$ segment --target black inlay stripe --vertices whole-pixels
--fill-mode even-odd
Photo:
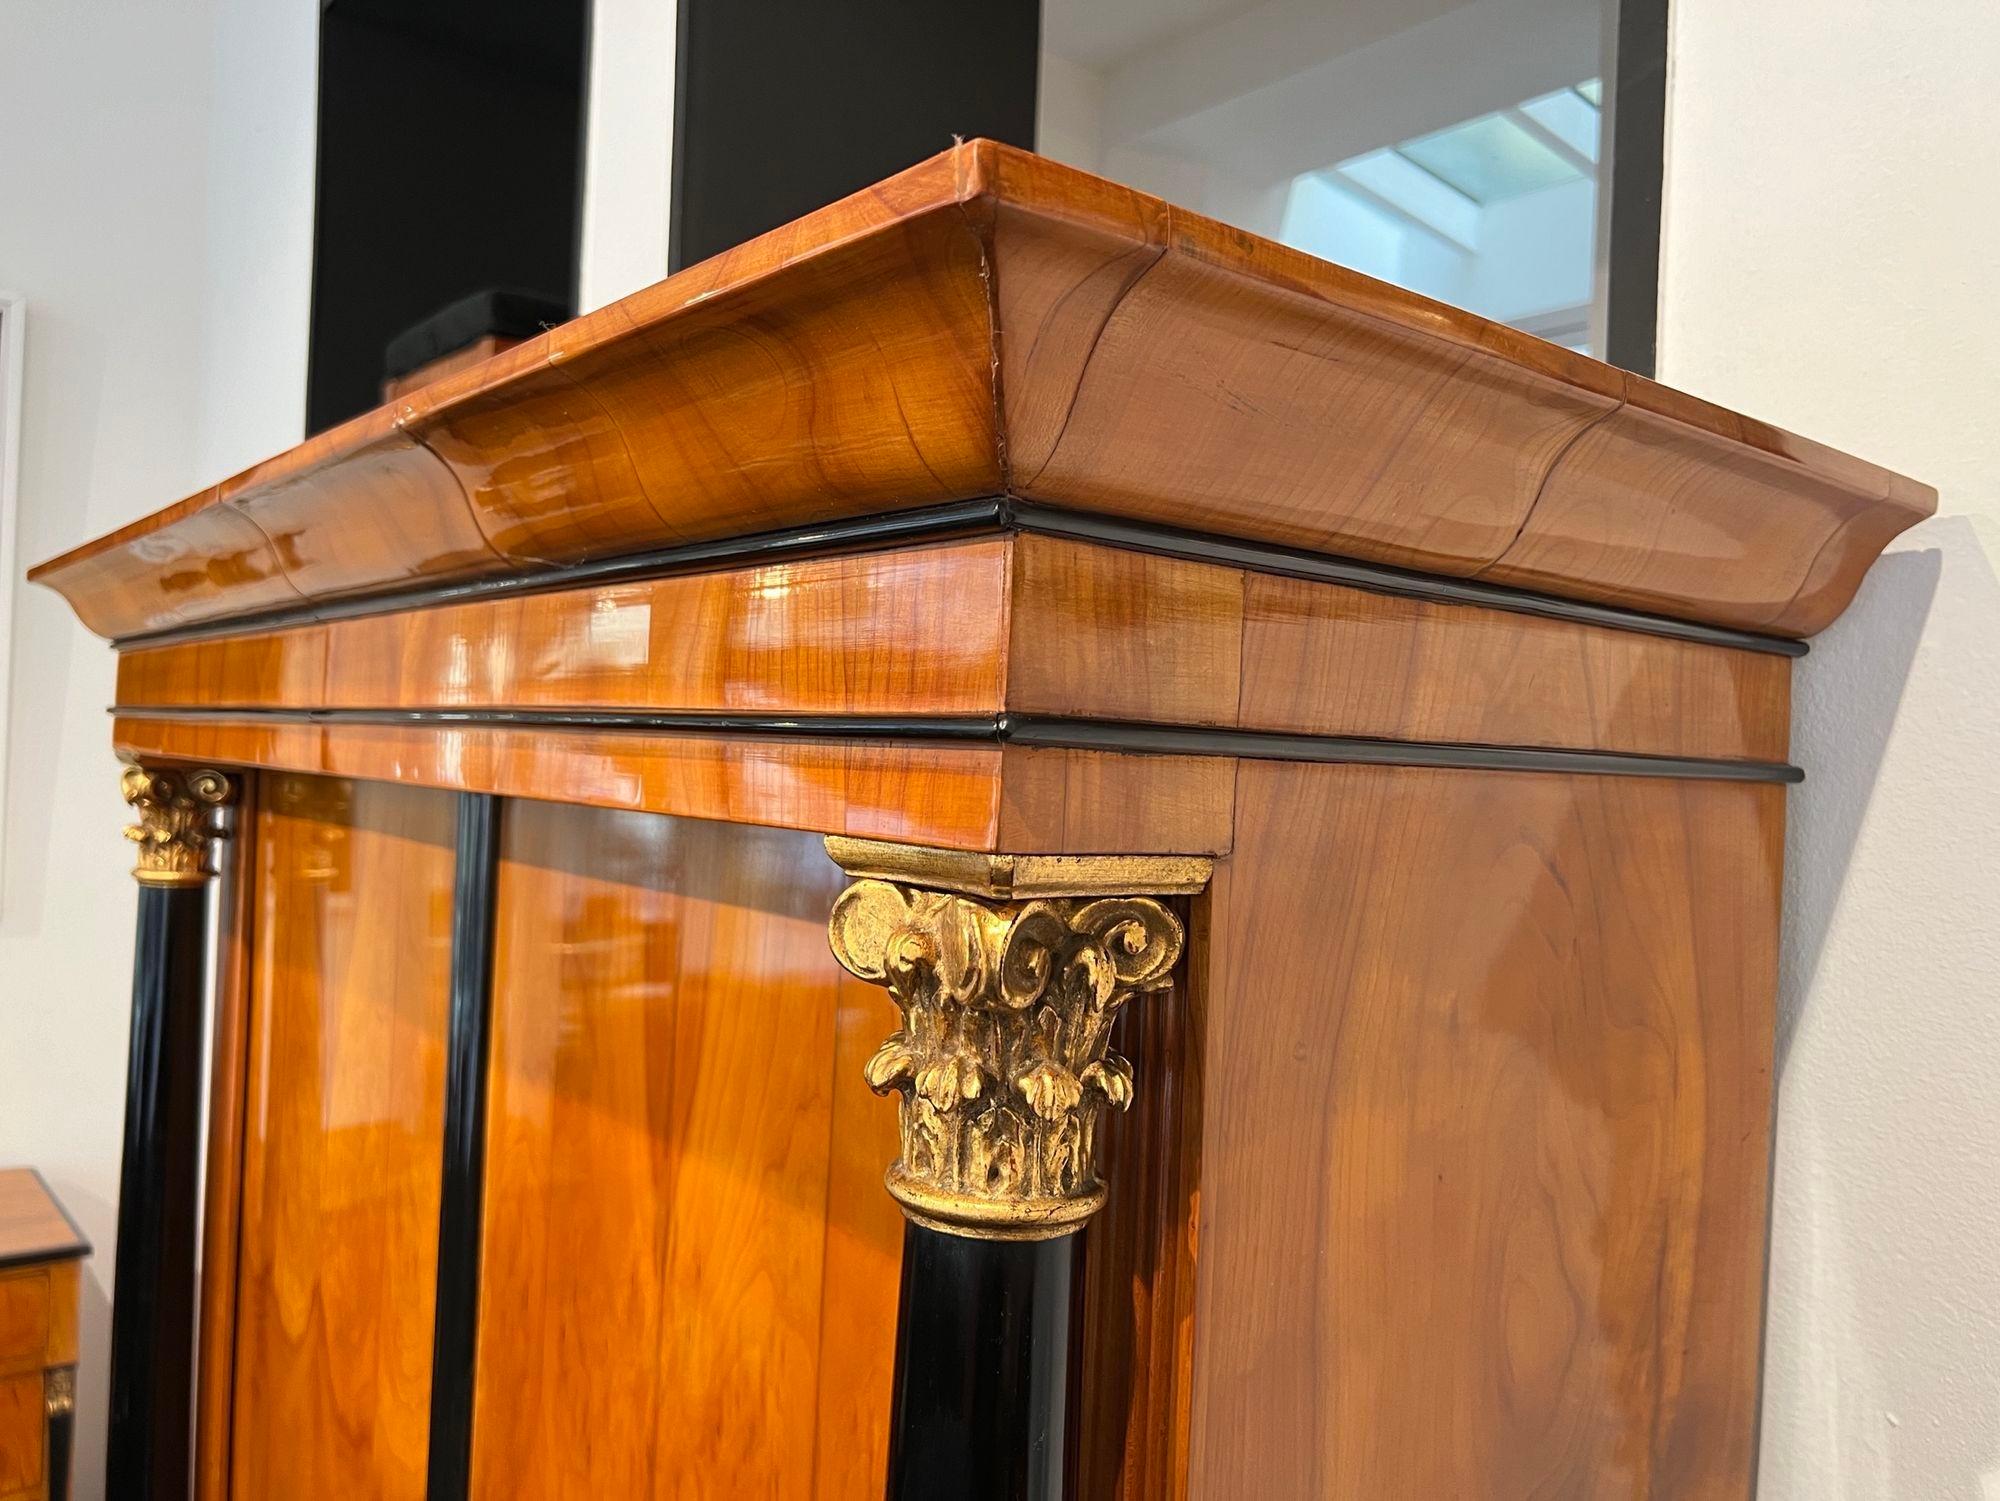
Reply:
[[[483,1206],[485,1138],[499,828],[501,799],[488,794],[462,793],[458,797],[442,1182],[438,1231],[427,1494],[428,1501],[463,1501],[469,1493]]]
[[[787,715],[600,710],[452,709],[286,709],[117,705],[117,716],[232,721],[633,731],[655,733],[909,741],[979,742],[1152,754],[1205,755],[1298,761],[1796,783],[1804,772],[1788,763],[1526,746],[1404,741],[999,713],[973,716]]]
[[[1000,497],[987,497],[896,513],[711,541],[524,573],[414,589],[333,599],[117,638],[117,649],[130,650],[499,597],[667,577],[722,567],[979,535],[1038,534],[1436,602],[1474,606],[1796,658],[1809,649],[1798,641],[1495,585],[1358,562],[1326,554],[1062,509]]]

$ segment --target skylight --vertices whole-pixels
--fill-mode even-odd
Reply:
[[[1333,170],[1337,180],[1441,237],[1465,246],[1474,242],[1479,211],[1494,204],[1595,175],[1601,125],[1598,83],[1592,80],[1345,161]]]
[[[1481,207],[1552,186],[1584,175],[1575,165],[1508,115],[1495,113],[1453,126],[1433,135],[1403,143],[1394,149]]]

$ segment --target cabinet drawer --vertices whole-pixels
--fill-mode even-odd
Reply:
[[[51,1312],[50,1278],[46,1267],[31,1271],[0,1275],[0,1369],[18,1369],[26,1361],[40,1366],[49,1341]]]
[[[24,1494],[40,1496],[44,1476],[45,1430],[44,1376],[39,1369],[0,1379],[0,1497],[13,1497]]]

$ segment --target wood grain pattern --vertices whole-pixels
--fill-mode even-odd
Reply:
[[[0,1497],[5,1501],[42,1501],[46,1494],[45,1479],[46,1425],[44,1410],[44,1377],[40,1370],[0,1377]]]
[[[1782,657],[1492,609],[1409,599],[1039,536],[1028,535],[457,605],[126,652],[120,657],[118,699],[126,707],[499,708],[596,707],[669,711],[919,714],[1025,713],[1380,738],[1619,750],[1654,754],[1782,760],[1787,742],[1789,663]]]
[[[1886,470],[1079,172],[988,142],[974,142],[330,431],[223,484],[33,570],[101,634],[124,635],[271,605],[536,566],[1003,492],[1048,502],[1660,610],[1720,624],[1810,635],[1840,611],[1886,539],[1932,512],[1935,493]]]
[[[243,1501],[282,1496],[296,1501],[419,1500],[424,1496],[440,1175],[454,812],[448,797],[373,783],[276,775],[264,780],[255,840],[256,893],[234,1394],[233,1494]]]
[[[1237,724],[1245,579],[1239,570],[1024,534],[1014,540],[1003,705],[1013,710],[1062,716],[1199,725]]]
[[[1791,662],[1784,657],[1498,611],[1371,594],[1289,579],[1252,575],[1245,580],[1240,724],[1254,728],[1401,740],[1582,748],[1716,759],[1785,760],[1789,743]]]
[[[894,1111],[866,1091],[855,1042],[894,1021],[831,960],[824,924],[842,877],[809,836],[520,802],[506,812],[501,870],[473,1492],[476,1498],[724,1498],[880,1496],[901,1227],[879,1175],[895,1151]]]
[[[1761,1318],[1783,792],[1768,786],[1353,767],[1244,765],[1236,851],[1209,891],[1200,1231],[1189,1496],[1564,1498],[1740,1498],[1750,1491]]]
[[[0,1370],[31,1364],[38,1369],[44,1364],[52,1323],[52,1291],[48,1267],[38,1266],[0,1274]]]
[[[197,1321],[194,1483],[196,1501],[229,1501],[238,1285],[254,953],[255,857],[260,777],[241,778],[231,838],[222,844],[207,1135]]]
[[[451,707],[588,707],[759,712],[953,715],[996,711],[1002,707],[1011,543],[993,541],[796,562],[552,593],[509,597],[126,652],[119,659],[119,700],[127,704],[388,708]]]
[[[989,207],[1010,491],[1024,497],[1455,575],[1466,575],[1783,635],[1811,635],[1840,613],[1885,541],[1935,510],[1934,490],[1824,446],[1255,236],[1029,155],[979,143],[969,151],[968,197]]]
[[[884,839],[962,849],[1086,853],[1217,853],[1227,848],[1233,799],[1233,762],[1227,759],[1031,748],[586,731],[271,723],[257,720],[152,718],[122,714],[113,720],[113,745],[129,756],[297,771]]]
[[[1189,950],[1182,977],[1171,990],[1145,996],[1121,1016],[1115,1048],[1133,1062],[1139,1086],[1128,1112],[1105,1117],[1100,1170],[1109,1192],[1106,1205],[1091,1222],[1084,1245],[1076,1414],[1072,1421],[1074,1493],[1082,1501],[1158,1501],[1186,1497],[1193,1368],[1207,976],[1204,923],[1189,923]]]
[[[0,1169],[0,1262],[28,1259],[51,1259],[88,1253],[88,1246],[38,1173],[28,1168]]]

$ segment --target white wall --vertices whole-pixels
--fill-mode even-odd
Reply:
[[[307,0],[90,0],[10,0],[0,7],[0,283],[29,297],[19,555],[30,563],[128,521],[300,436],[310,241],[316,7]],[[6,878],[0,928],[0,1163],[38,1164],[99,1249],[86,1274],[77,1452],[79,1501],[100,1497],[111,1266],[122,1119],[134,898],[104,707],[112,695],[113,657],[48,590],[22,587],[16,604],[9,776],[4,809]]]
[[[1815,643],[1799,674],[1794,754],[1809,776],[1791,800],[1774,1234],[1762,1455],[1762,1501],[1996,1501],[2000,1496],[2000,590],[1994,560],[2000,549],[2000,331],[1999,8],[1986,0],[1884,6],[1872,0],[1674,0],[1661,325],[1662,378],[1899,468],[1941,489],[1940,515],[1893,547],[1846,616]]]
[[[578,312],[589,312],[667,276],[678,7],[660,0],[592,0],[584,182],[581,211]]]

